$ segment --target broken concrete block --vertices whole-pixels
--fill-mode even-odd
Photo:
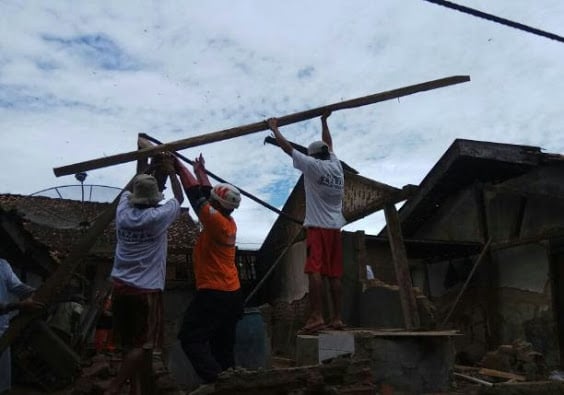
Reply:
[[[298,335],[296,338],[296,366],[315,365],[319,363],[319,358],[318,335]]]
[[[396,336],[392,333],[388,336],[372,335],[369,330],[360,332],[355,334],[355,358],[369,358],[374,382],[379,383],[386,383],[401,391],[410,391],[410,393],[439,392],[449,390],[450,378],[454,363],[454,349],[451,337],[442,335],[432,336]]]

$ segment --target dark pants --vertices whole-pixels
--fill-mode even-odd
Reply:
[[[220,372],[234,366],[234,353],[235,333],[237,321],[241,318],[243,311],[243,299],[240,291],[198,290],[185,313],[183,323],[178,336],[185,353],[190,360],[195,370],[205,382],[214,382]]]

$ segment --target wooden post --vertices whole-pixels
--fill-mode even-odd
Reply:
[[[142,173],[149,165],[149,157],[142,157],[144,158],[140,158],[137,160],[137,164],[136,173],[138,174]],[[149,148],[150,148],[150,145],[147,145],[146,142],[138,138],[138,150]]]
[[[399,288],[399,293],[405,324],[407,329],[416,329],[420,327],[420,322],[417,304],[413,290],[412,280],[409,270],[407,256],[398,214],[394,204],[387,203],[384,207],[384,212],[386,220],[389,240],[392,255],[394,263],[397,281]]]
[[[265,120],[255,123],[206,134],[188,138],[152,147],[105,157],[55,168],[54,173],[57,177],[132,161],[151,156],[157,153],[165,151],[176,151],[192,147],[242,136],[266,130],[269,128]],[[329,111],[333,111],[363,106],[401,97],[425,91],[470,81],[470,76],[454,76],[371,95],[340,102],[284,116],[278,118],[278,125],[283,126],[318,117]]]

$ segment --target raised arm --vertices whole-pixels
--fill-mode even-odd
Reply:
[[[269,127],[272,131],[273,132],[277,142],[281,148],[284,152],[291,156],[292,154],[293,148],[291,145],[280,132],[277,125],[277,118],[270,118],[266,121]]]
[[[187,195],[188,195],[188,190],[193,187],[199,186],[199,182],[181,162],[178,158],[175,158],[175,169],[180,179],[180,181]]]
[[[15,302],[4,304],[0,304],[0,315],[8,313],[15,310],[27,311],[27,312],[36,310],[44,308],[45,306],[44,304],[34,300],[31,296],[25,299],[17,302]]]
[[[205,167],[205,161],[203,155],[200,153],[199,157],[195,159],[193,167],[194,171],[194,173],[200,185],[209,187],[211,186]]]
[[[331,114],[331,112],[326,112],[328,113],[324,113],[321,117],[322,129],[322,141],[326,143],[328,146],[330,152],[333,152],[333,147],[331,134],[328,126],[327,119]]]
[[[36,302],[32,297],[35,290],[34,288],[22,282],[6,262],[5,266],[0,274],[5,282],[7,290],[18,297],[20,301],[12,303],[0,303],[0,315],[5,314],[14,310],[19,310],[30,311],[44,307],[43,303]]]
[[[206,191],[212,190],[210,186],[200,185],[200,183],[192,173],[177,159],[175,163],[176,170],[186,194],[187,197],[196,215],[200,216],[200,209],[207,200],[208,196]]]
[[[174,196],[179,203],[180,204],[182,204],[184,200],[184,194],[182,190],[182,187],[180,183],[176,174],[177,173],[171,173],[170,172],[169,177],[171,184],[172,191]]]
[[[184,195],[179,181],[177,177],[176,170],[176,161],[178,160],[173,153],[167,153],[162,159],[162,168],[167,174],[169,178],[174,198],[181,204],[183,203],[184,199]]]

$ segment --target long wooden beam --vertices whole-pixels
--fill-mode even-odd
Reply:
[[[192,147],[242,136],[266,130],[269,128],[265,120],[255,123],[188,138],[152,147],[114,155],[55,168],[54,173],[57,177],[100,168],[145,158],[164,151],[176,151]],[[405,96],[420,92],[444,87],[470,81],[470,76],[453,76],[375,94],[336,103],[284,116],[278,118],[278,125],[282,126],[318,117],[327,112],[359,107]]]

